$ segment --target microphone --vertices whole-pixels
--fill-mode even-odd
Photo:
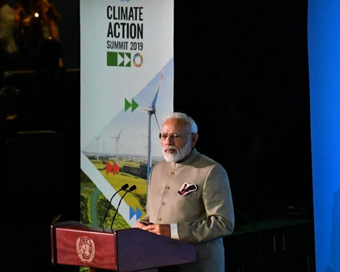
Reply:
[[[128,192],[130,192],[134,191],[137,187],[134,185],[130,187],[128,191],[127,189],[121,198],[119,202],[115,213],[111,223],[111,229],[112,229],[116,216],[118,212],[118,210],[120,206],[122,200]]]
[[[119,192],[122,190],[126,190],[129,186],[130,185],[126,184],[122,186],[119,190],[114,193],[110,200],[104,216],[102,222],[101,228],[103,228],[105,220],[107,216],[109,210],[111,206],[111,203],[113,199],[117,194]]]

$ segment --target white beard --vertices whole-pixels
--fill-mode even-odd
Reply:
[[[172,146],[166,147],[168,148],[163,149],[163,153],[164,159],[168,162],[177,162],[183,159],[189,154],[190,154],[191,150],[191,144],[189,143],[181,150],[180,150],[176,147]],[[174,154],[169,154],[164,151],[168,150],[170,149],[175,150],[178,152]]]

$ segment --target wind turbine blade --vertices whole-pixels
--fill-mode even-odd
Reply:
[[[140,111],[149,112],[153,110],[150,108],[139,108]]]
[[[156,93],[151,105],[152,109],[155,110],[155,108],[156,104],[159,91],[160,91],[163,79],[163,78],[165,67],[163,67],[159,83],[157,89]]]
[[[160,88],[158,88],[154,98],[151,105],[152,109],[155,110],[156,102],[158,97],[159,89]]]
[[[119,134],[118,135],[118,140],[123,129],[122,127],[121,130]]]
[[[159,131],[160,133],[161,131],[158,120],[155,112],[154,116],[155,114],[155,118]]]

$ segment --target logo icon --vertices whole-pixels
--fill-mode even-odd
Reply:
[[[127,111],[131,106],[131,110],[132,112],[140,105],[132,98],[131,104],[125,97],[125,111]]]
[[[77,239],[76,246],[78,256],[82,262],[88,263],[92,262],[93,259],[95,255],[95,245],[92,239],[86,236],[82,236]]]
[[[131,67],[131,53],[119,52],[107,52],[107,66],[124,67]]]
[[[140,53],[136,53],[133,58],[133,62],[134,66],[138,68],[141,67],[144,61],[143,57]]]

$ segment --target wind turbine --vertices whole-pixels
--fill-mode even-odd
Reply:
[[[120,142],[119,139],[123,128],[122,128],[118,135],[119,136],[115,136],[111,137],[116,139],[116,163],[119,167],[119,146]]]
[[[147,163],[148,157],[148,145],[145,145],[146,151],[145,163]],[[148,137],[147,136],[141,135],[143,137],[148,139]]]
[[[163,67],[160,79],[155,95],[151,104],[148,108],[140,109],[147,112],[149,116],[148,123],[148,146],[147,165],[147,180],[149,183],[149,177],[152,165],[151,150],[151,116],[154,115],[158,127],[160,132],[160,129],[156,113],[156,104],[159,92],[162,84],[165,67]]]
[[[97,141],[97,160],[99,160],[98,155],[98,141],[102,136],[101,134],[99,137],[95,137],[95,138]]]

